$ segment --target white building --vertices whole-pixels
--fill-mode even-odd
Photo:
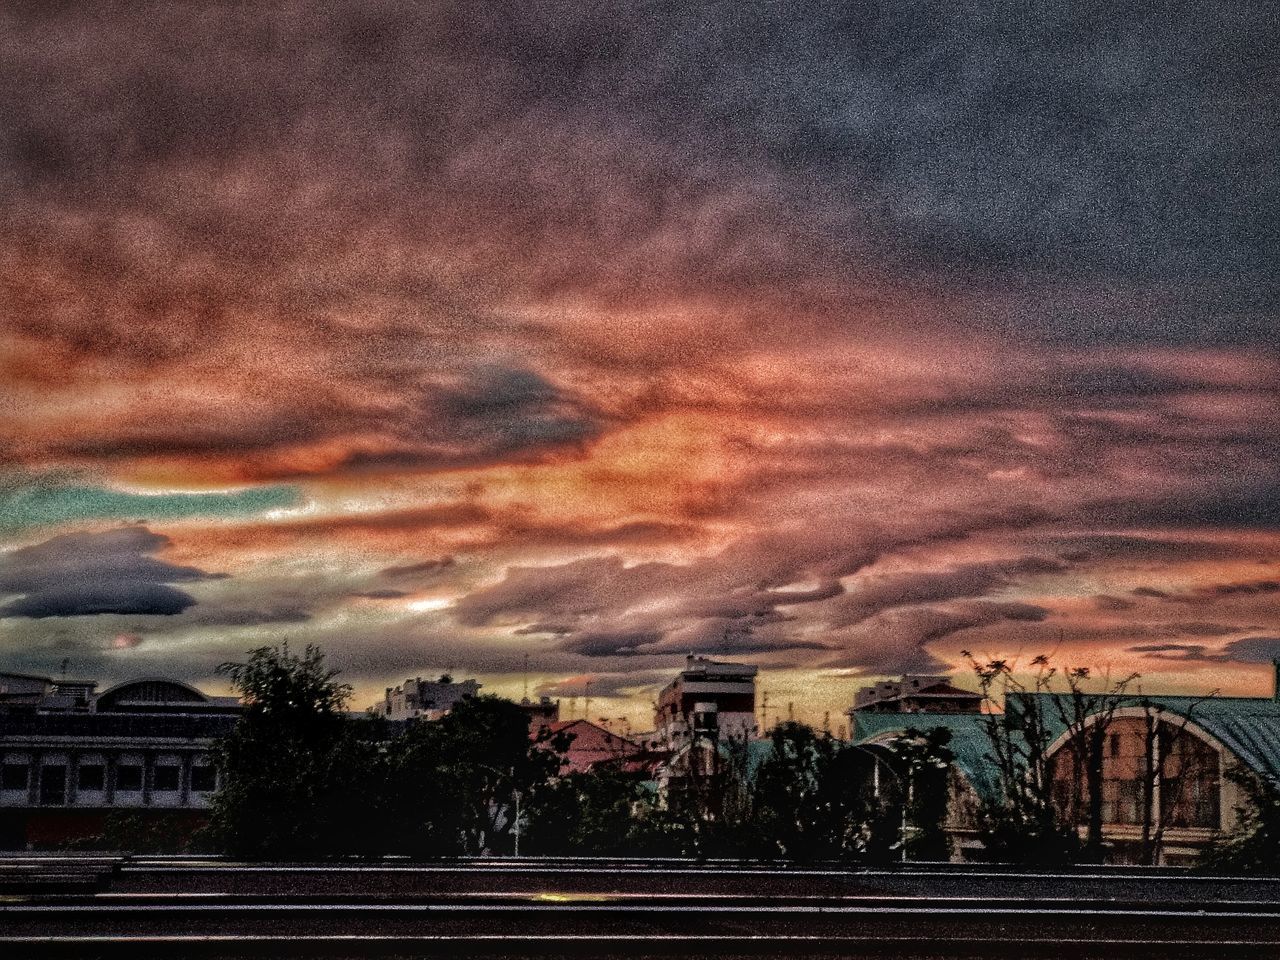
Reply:
[[[421,677],[409,678],[400,686],[386,688],[384,701],[371,708],[371,712],[394,721],[419,719],[436,720],[448,713],[458,702],[477,696],[482,685],[473,679],[456,682],[446,675],[435,681],[424,681]]]

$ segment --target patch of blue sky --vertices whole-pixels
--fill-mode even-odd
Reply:
[[[38,482],[0,486],[0,534],[12,534],[35,528],[102,520],[150,522],[191,519],[215,519],[250,517],[271,511],[296,506],[302,497],[299,488],[287,484],[221,492],[184,492],[140,493],[90,485]]]

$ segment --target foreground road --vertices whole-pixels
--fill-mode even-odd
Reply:
[[[10,892],[0,898],[0,956],[258,957],[329,956],[605,957],[688,956],[1099,957],[1280,957],[1280,883],[1132,871],[1079,872],[1062,876],[975,869],[867,871],[685,862],[501,861],[419,865],[403,862],[348,866],[239,865],[212,861],[0,859],[0,880]]]

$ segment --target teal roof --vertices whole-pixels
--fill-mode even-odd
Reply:
[[[1219,741],[1241,761],[1259,775],[1280,784],[1280,701],[1267,698],[1161,696],[1127,696],[1122,699],[1124,707],[1142,707],[1144,702],[1188,720]],[[1066,727],[1058,721],[1055,736],[1064,731]],[[1064,695],[1039,694],[1031,696],[1051,697]]]
[[[1124,707],[1142,707],[1145,703],[1189,721],[1220,742],[1247,766],[1264,778],[1280,784],[1280,701],[1264,698],[1158,696],[1122,698]],[[991,748],[983,714],[914,714],[855,712],[856,743],[865,743],[912,728],[925,730],[940,726],[949,729],[953,737],[948,745],[955,756],[955,764],[980,794],[993,798],[998,788],[990,756]],[[1046,701],[1041,712],[1052,738],[1060,737],[1067,730],[1056,708]],[[1024,694],[1029,698],[1059,698],[1068,709],[1067,694]]]
[[[945,727],[951,732],[951,739],[946,747],[953,752],[955,765],[978,793],[993,800],[997,796],[999,788],[993,764],[989,758],[991,747],[985,724],[987,718],[980,714],[966,714],[920,713],[914,714],[857,712],[855,721],[858,744],[901,733],[909,728],[924,731],[938,727]]]

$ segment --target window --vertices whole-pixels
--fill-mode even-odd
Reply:
[[[191,770],[191,789],[196,792],[212,792],[216,790],[216,767],[204,765],[202,766],[193,766]]]
[[[1112,733],[1110,736],[1110,756],[1114,758],[1120,756],[1121,737],[1119,733]]]
[[[154,768],[154,789],[158,791],[173,792],[179,790],[179,780],[180,772],[178,767],[173,765],[162,765]]]
[[[116,790],[130,792],[137,792],[142,790],[143,769],[141,765],[133,764],[122,764],[117,767],[116,784]]]
[[[100,791],[104,789],[104,767],[100,764],[83,764],[79,766],[78,777],[78,788],[82,791]]]
[[[41,770],[40,793],[40,804],[50,806],[60,806],[65,804],[66,796],[67,766],[62,764],[49,764],[43,766]]]
[[[27,790],[29,781],[29,765],[24,762],[5,762],[0,769],[0,789],[7,790]]]

